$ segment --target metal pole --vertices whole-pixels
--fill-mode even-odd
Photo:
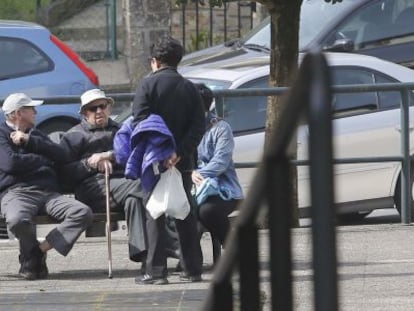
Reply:
[[[110,32],[110,49],[111,59],[115,60],[116,59],[118,58],[117,43],[117,33],[116,12],[116,0],[110,0],[109,11],[110,29],[109,34]]]
[[[197,1],[195,2],[196,16],[196,46],[196,50],[199,50],[199,42],[200,38],[199,29],[199,1]]]
[[[224,20],[224,42],[228,41],[227,40],[227,4],[225,3],[223,4],[224,8],[223,14]]]
[[[185,32],[186,28],[185,24],[186,20],[185,15],[185,9],[186,5],[184,2],[180,5],[182,5],[182,43],[185,51],[186,49],[186,34]]]
[[[409,128],[409,110],[410,90],[406,88],[401,91],[402,102],[401,103],[401,125],[402,129],[401,138],[401,153],[403,157],[401,171],[401,199],[402,204],[401,209],[401,219],[402,223],[407,224],[411,223],[411,198],[410,171]]]
[[[107,58],[108,56],[113,60],[117,59],[118,57],[117,45],[116,22],[116,0],[107,0],[105,1],[106,11],[107,34],[107,41],[106,54]]]
[[[209,7],[209,21],[210,25],[209,29],[210,27],[209,40],[209,46],[212,46],[213,44],[213,29],[214,31],[213,26],[213,9],[211,5]]]
[[[310,80],[309,97],[310,101],[309,110],[309,143],[311,203],[313,254],[314,284],[314,309],[318,311],[334,311],[338,310],[337,266],[336,251],[335,213],[334,202],[334,184],[332,164],[333,160],[332,155],[333,145],[332,140],[331,107],[332,97],[330,89],[329,70],[326,61],[321,53],[309,52],[303,61],[310,57],[308,64],[311,73]]]
[[[242,28],[241,21],[241,5],[240,1],[237,1],[237,5],[238,21],[238,38],[242,37],[241,36],[241,26]]]
[[[105,186],[106,208],[106,234],[107,238],[108,256],[108,278],[112,278],[112,254],[111,233],[111,220],[110,199],[110,188],[109,169],[110,171],[109,165],[111,165],[107,162],[104,163],[105,167]]]

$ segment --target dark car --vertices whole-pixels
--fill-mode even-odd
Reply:
[[[23,92],[33,98],[40,98],[62,96],[79,96],[86,90],[98,87],[99,83],[97,75],[83,63],[79,56],[64,43],[55,36],[45,27],[32,23],[17,21],[0,20],[0,104],[10,93]],[[67,130],[79,121],[79,102],[71,102],[56,104],[50,104],[46,103],[37,108],[38,113],[36,119],[38,127],[48,133]],[[4,119],[3,113],[0,113],[0,120]]]
[[[299,37],[299,51],[304,52],[316,46],[328,51],[352,52],[374,56],[394,62],[414,69],[414,8],[414,0],[348,0],[333,4],[318,0],[304,0],[301,9]],[[237,40],[189,54],[183,59],[182,66],[186,66],[204,64],[208,62],[223,61],[242,59],[253,57],[260,53],[270,53],[270,19],[267,18],[242,39]]]

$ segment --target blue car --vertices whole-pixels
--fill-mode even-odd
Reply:
[[[46,97],[69,96],[79,96],[86,90],[99,87],[98,76],[82,62],[79,56],[55,36],[46,28],[34,23],[19,21],[0,20],[0,104],[10,93],[23,92],[33,98],[42,99]],[[37,108],[37,127],[47,133],[65,131],[79,122],[79,101],[55,104],[46,103]],[[4,115],[0,112],[0,121],[4,120]]]

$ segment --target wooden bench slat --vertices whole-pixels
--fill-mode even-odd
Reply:
[[[55,219],[47,215],[36,215],[34,219],[35,223],[40,225],[41,224],[55,224],[59,222]],[[111,215],[111,221],[121,221],[125,220],[125,214],[121,212],[112,212]],[[106,213],[94,213],[94,222],[105,222],[106,220]],[[3,224],[5,223],[5,219],[1,217],[0,218],[0,223]]]

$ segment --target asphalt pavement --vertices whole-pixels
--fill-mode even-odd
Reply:
[[[49,278],[45,280],[27,281],[18,277],[18,241],[0,240],[0,311],[29,310],[119,310],[199,310],[206,296],[212,275],[212,253],[210,239],[208,233],[202,238],[202,245],[205,262],[204,266],[203,283],[184,283],[179,280],[179,274],[173,271],[178,260],[170,259],[168,263],[170,273],[169,278],[170,284],[161,286],[134,284],[134,277],[138,276],[140,265],[128,260],[127,249],[127,238],[122,232],[113,236],[113,279],[107,277],[107,246],[105,238],[81,238],[67,257],[63,257],[52,250],[48,255]],[[397,223],[389,223],[337,226],[339,310],[390,311],[405,311],[414,309],[414,226]],[[313,297],[312,242],[311,227],[292,228],[294,310],[313,310]],[[267,237],[267,230],[260,230],[261,288],[264,294],[264,310],[270,310],[269,281],[269,247]]]

